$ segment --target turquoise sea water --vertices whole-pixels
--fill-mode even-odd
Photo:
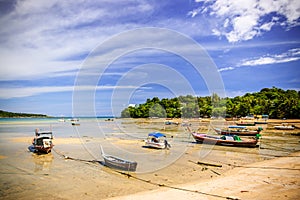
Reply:
[[[80,137],[80,130],[84,130],[81,134],[87,135],[85,134],[96,136],[99,131],[99,127],[101,130],[101,127],[105,128],[110,121],[106,121],[112,118],[106,118],[103,117],[99,118],[78,118],[79,120],[80,126],[76,127],[71,125],[71,118],[64,118],[65,120],[64,122],[58,121],[62,118],[0,118],[0,138],[23,137],[34,137],[34,130],[37,128],[41,130],[47,131],[49,130],[53,131],[54,136],[61,137]]]

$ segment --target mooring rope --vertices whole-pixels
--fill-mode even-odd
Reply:
[[[179,190],[182,191],[196,193],[204,195],[211,196],[219,198],[227,199],[232,200],[239,200],[239,198],[235,197],[224,196],[210,193],[202,192],[198,190],[192,190],[180,187],[173,186],[165,184],[153,182],[150,180],[143,179],[136,176],[134,176],[128,172],[124,172],[116,170],[117,169],[109,168],[113,171],[117,173],[125,176],[128,178],[132,178],[146,183],[160,187],[162,187]],[[221,162],[219,163],[225,164],[229,166],[247,168],[253,168],[266,169],[285,170],[300,170],[300,169],[290,168],[270,167],[247,166],[233,164]],[[102,161],[94,160],[90,160],[74,158],[69,156],[64,155],[63,153],[59,152],[53,148],[54,152],[66,159],[83,162],[97,164],[95,163],[100,164],[101,162]]]
[[[111,168],[109,168],[113,171],[117,173],[125,176],[128,178],[132,178],[146,183],[154,185],[160,187],[164,187],[183,191],[196,193],[204,195],[216,197],[225,199],[234,200],[239,200],[239,198],[226,196],[223,196],[215,194],[207,193],[196,190],[192,190],[184,188],[172,186],[164,184],[158,183],[153,182],[150,180],[143,179],[132,175],[127,172],[118,171],[118,170]],[[53,148],[52,150],[60,156],[66,159],[83,162],[97,164],[95,163],[100,164],[101,162],[102,161],[94,160],[90,160],[75,158],[68,156],[64,155],[63,153],[59,152]]]
[[[150,181],[152,180],[147,180],[140,178],[139,178],[128,173],[123,172],[115,170],[114,171],[120,174],[129,177],[127,178],[131,178],[144,182],[161,187],[164,187],[179,190],[183,191],[196,193],[211,196],[221,198],[233,200],[239,200],[239,198],[226,196],[223,196],[215,194],[207,193],[196,190],[192,190],[184,188],[172,186],[164,184],[157,183]]]

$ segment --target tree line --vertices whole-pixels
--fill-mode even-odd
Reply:
[[[201,97],[195,97],[191,95],[181,96],[169,99],[167,98],[159,99],[158,97],[154,97],[151,99],[147,99],[145,103],[125,108],[121,113],[121,117],[126,118],[130,117],[133,118],[146,118],[150,117],[169,118],[194,118],[203,117],[201,118],[210,117],[241,117],[249,115],[269,115],[269,118],[278,119],[287,118],[285,119],[300,118],[300,91],[292,90],[285,90],[274,87],[272,88],[265,88],[258,92],[248,93],[242,96],[238,96],[231,98],[228,97],[222,98],[215,94],[211,96]]]
[[[19,113],[9,112],[1,110],[0,111],[0,117],[3,118],[45,118],[49,117],[49,116],[41,114],[37,114],[23,113]]]

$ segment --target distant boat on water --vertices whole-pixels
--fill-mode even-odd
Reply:
[[[65,122],[65,119],[63,118],[58,119],[59,122]]]
[[[80,119],[74,118],[71,119],[71,123],[74,127],[74,125],[80,125],[79,120]]]

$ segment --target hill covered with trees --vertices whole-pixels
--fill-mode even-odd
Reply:
[[[242,117],[250,114],[257,115],[269,115],[270,118],[277,119],[285,118],[290,119],[295,119],[300,118],[300,92],[295,90],[285,90],[274,87],[272,88],[265,88],[258,92],[252,93],[246,93],[245,95],[241,96],[221,98],[216,94],[204,97],[195,97],[191,95],[175,97],[170,99],[164,98],[160,100],[157,96],[151,99],[147,99],[145,103],[132,107],[125,108],[121,113],[121,117],[125,118],[129,117],[136,118],[159,117],[178,118],[190,118],[219,116],[228,117]]]
[[[49,116],[41,114],[37,114],[23,113],[19,113],[9,112],[1,110],[0,111],[0,118],[45,118],[49,117]]]

